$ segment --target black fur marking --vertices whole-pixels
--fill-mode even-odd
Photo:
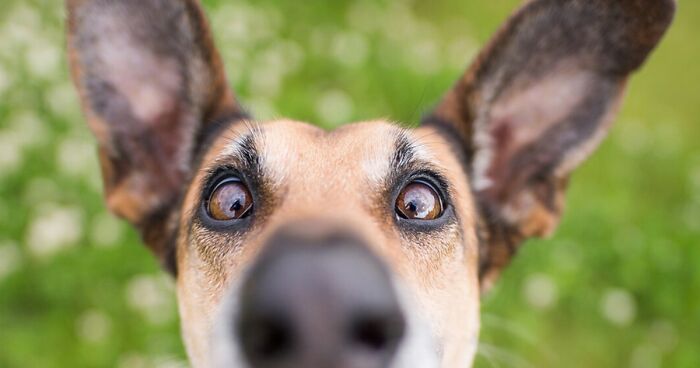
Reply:
[[[405,171],[407,166],[410,167],[410,165],[415,159],[415,149],[409,137],[403,132],[400,132],[397,136],[394,144],[395,148],[391,163],[391,172],[393,173]]]

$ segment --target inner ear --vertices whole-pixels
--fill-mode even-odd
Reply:
[[[512,89],[492,108],[490,121],[479,129],[476,144],[478,148],[474,154],[474,190],[505,206],[516,195],[534,183],[545,180],[550,177],[565,177],[596,147],[607,131],[623,88],[620,80],[601,77],[590,71],[565,70],[556,71],[535,83]]]

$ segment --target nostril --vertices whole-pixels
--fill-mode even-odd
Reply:
[[[400,314],[389,316],[366,316],[356,319],[351,328],[350,334],[351,342],[356,346],[368,350],[376,352],[390,352],[394,350],[403,336],[405,328],[405,324]]]
[[[291,325],[287,322],[281,319],[275,318],[257,318],[252,320],[242,321],[240,328],[240,333],[242,346],[245,353],[252,362],[261,361],[270,361],[280,359],[291,353],[294,347],[294,342]]]
[[[239,308],[235,317],[239,349],[250,367],[261,368],[306,367],[386,367],[392,362],[404,335],[405,325],[404,316],[387,268],[362,242],[344,233],[337,236],[307,239],[283,233],[272,239],[244,279],[238,296]]]

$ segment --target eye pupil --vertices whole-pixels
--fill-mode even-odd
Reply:
[[[436,190],[429,184],[419,181],[414,181],[402,189],[396,201],[396,211],[399,216],[406,219],[421,220],[434,220],[441,216],[443,211],[442,202]]]
[[[216,220],[223,221],[227,221],[244,218],[249,214],[253,204],[252,195],[245,185],[237,179],[229,179],[223,181],[215,187],[209,198],[207,206],[207,211],[210,217]]]
[[[411,212],[417,212],[418,208],[418,207],[415,202],[416,201],[412,201],[407,204],[406,209]]]

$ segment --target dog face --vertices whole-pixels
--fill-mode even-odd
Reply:
[[[550,235],[561,215],[565,187],[572,171],[593,151],[608,130],[629,74],[639,68],[669,26],[675,7],[672,0],[532,0],[515,13],[467,71],[416,129],[405,129],[385,120],[357,123],[328,132],[305,123],[288,120],[258,122],[244,112],[229,88],[204,16],[196,0],[69,0],[69,48],[72,70],[90,126],[97,138],[108,206],[139,229],[146,244],[177,279],[178,300],[188,354],[195,366],[286,367],[453,367],[470,365],[477,347],[479,295],[489,287],[525,238]]]
[[[279,301],[289,309],[319,307],[316,318],[328,321],[334,313],[319,306],[325,298],[346,298],[354,293],[372,293],[378,282],[374,277],[342,286],[343,295],[318,296],[304,286],[326,278],[345,277],[323,268],[309,271],[312,275],[297,275],[294,271],[256,270],[262,259],[276,258],[275,242],[282,243],[286,249],[295,248],[295,244],[321,243],[299,268],[311,268],[313,263],[323,265],[323,249],[351,243],[370,251],[367,256],[378,259],[388,284],[380,293],[395,294],[398,310],[389,314],[401,315],[404,321],[391,328],[404,329],[411,344],[405,360],[425,362],[423,366],[436,366],[432,352],[443,345],[433,340],[432,334],[452,343],[444,346],[446,358],[468,361],[474,353],[478,324],[478,307],[477,246],[473,205],[465,175],[445,141],[431,127],[410,131],[385,122],[369,122],[349,125],[329,133],[304,123],[288,121],[274,121],[261,124],[236,124],[219,136],[204,157],[201,168],[189,188],[181,213],[177,260],[179,300],[183,319],[192,323],[185,326],[185,337],[194,355],[210,355],[201,331],[207,334],[211,325],[232,326],[249,297],[244,295],[247,282],[263,283],[257,273],[268,273],[277,287],[297,290],[298,294]],[[212,213],[218,214],[217,193],[227,191],[227,185],[235,192],[248,190],[242,203],[252,202],[251,214],[231,223],[212,221]],[[216,339],[224,359],[233,356],[232,347],[247,344],[240,339],[256,332],[228,335],[226,327]],[[239,305],[223,307],[224,316],[217,314],[222,296]],[[339,269],[353,257],[345,254]],[[318,285],[319,289],[335,290],[333,285]],[[419,331],[431,332],[423,336],[407,335]],[[308,331],[319,339],[323,331]],[[425,315],[433,315],[433,320],[422,320]],[[454,325],[465,326],[460,329],[447,328]],[[227,202],[223,209],[231,209]]]

